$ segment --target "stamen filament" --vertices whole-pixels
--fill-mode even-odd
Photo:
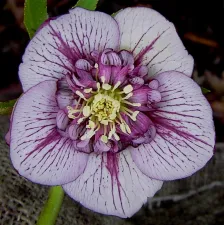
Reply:
[[[121,99],[125,100],[128,99],[133,96],[133,93],[132,92],[130,93]]]
[[[120,86],[121,82],[119,80],[115,85],[112,90],[112,92],[118,88]]]
[[[141,103],[134,103],[127,101],[123,100],[125,101],[122,102],[128,105],[130,105],[136,107],[140,107],[141,105]]]
[[[81,91],[76,91],[76,93],[78,96],[86,101],[87,101],[87,100],[83,94],[84,93],[79,92]]]

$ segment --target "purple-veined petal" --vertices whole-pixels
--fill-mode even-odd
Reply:
[[[163,186],[161,181],[151,179],[142,173],[136,166],[131,157],[130,152],[124,151],[118,154],[109,153],[97,154],[94,153],[90,154],[86,169],[83,174],[79,176],[76,180],[63,186],[66,193],[75,200],[79,202],[84,206],[90,209],[103,214],[119,216],[120,217],[130,217],[139,210],[142,206],[147,201],[147,197],[151,197]]]
[[[109,141],[106,143],[102,142],[99,138],[99,140],[95,142],[93,146],[95,154],[96,153],[102,154],[101,153],[109,151],[112,147],[112,143],[113,142]]]
[[[99,63],[99,69],[98,76],[102,81],[102,77],[103,77],[105,78],[105,82],[108,83],[109,83],[111,75],[111,68],[113,67],[105,65],[101,63]]]
[[[144,143],[150,143],[152,139],[154,139],[156,132],[155,126],[154,125],[150,118],[143,113],[141,112],[139,112],[137,116],[135,121],[134,121],[128,116],[123,113],[121,113],[122,118],[128,126],[130,128],[130,132],[128,133],[124,132],[121,126],[116,125],[116,129],[119,134],[121,142],[125,143],[126,142],[135,144],[133,145],[135,146]],[[126,143],[125,146],[127,146]]]
[[[133,65],[134,64],[134,60],[133,55],[129,52],[125,50],[121,50],[119,53],[119,55],[122,61],[122,66],[131,65]]]
[[[127,116],[128,120],[126,118],[126,122],[129,126],[131,130],[131,132],[130,136],[135,136],[140,134],[144,135],[143,134],[149,130],[150,126],[154,126],[152,122],[144,113],[140,112],[139,112],[136,118],[136,121],[134,121],[128,117]]]
[[[143,134],[145,135],[143,135],[138,138],[132,140],[133,143],[136,144],[144,144],[148,143],[147,144],[151,142],[155,137],[156,133],[156,129],[154,125],[152,124],[150,124],[149,127],[148,131]]]
[[[157,103],[161,101],[161,95],[159,91],[155,90],[150,90],[147,95],[148,99],[148,102],[151,103]]]
[[[84,59],[80,59],[76,61],[75,65],[76,69],[85,70],[86,71],[90,71],[92,68],[91,64],[86,60]]]
[[[89,87],[93,87],[92,88],[96,86],[96,82],[94,81],[91,70],[94,69],[91,64],[87,60],[81,59],[80,59],[76,62],[75,66],[77,75],[77,78],[74,74],[72,78],[76,85],[80,87],[85,87],[85,88]]]
[[[56,121],[57,127],[61,130],[65,130],[68,124],[69,120],[68,115],[66,114],[64,110],[59,110],[56,117]]]
[[[127,75],[130,68],[130,66],[124,66],[123,68],[119,67],[116,67],[112,68],[112,71],[111,82],[114,86],[117,82],[120,82],[122,86],[127,79]]]
[[[137,65],[140,64],[148,66],[148,76],[152,77],[162,72],[167,71],[173,70],[185,73],[186,75],[191,76],[193,68],[193,59],[188,53],[182,43],[176,32],[174,25],[168,21],[160,14],[152,9],[148,8],[138,7],[133,8],[127,8],[119,12],[115,17],[115,19],[118,23],[120,29],[121,35],[121,49],[125,49],[133,52],[135,57],[135,62]]]
[[[156,78],[160,84],[158,89],[162,96],[162,100],[158,103],[155,104],[154,110],[148,113],[156,128],[156,135],[150,144],[146,144],[142,145],[137,148],[130,148],[133,159],[141,171],[148,176],[154,178],[154,179],[169,180],[177,179],[189,176],[204,166],[212,156],[215,142],[215,135],[211,109],[209,104],[203,95],[199,86],[192,80],[183,74],[173,71],[160,74]]]
[[[68,132],[69,137],[73,140],[76,140],[83,135],[86,129],[85,126],[84,126],[80,124],[80,125],[76,123],[72,123],[68,128],[67,132]]]
[[[122,62],[118,54],[110,49],[106,49],[100,56],[99,61],[99,67],[98,76],[102,79],[103,76],[107,84],[109,82],[111,77],[112,69],[114,66],[119,68],[120,70]]]
[[[151,81],[150,81],[148,85],[151,89],[155,90],[158,89],[159,85],[159,84],[158,80],[153,80]]]
[[[75,141],[74,144],[75,148],[79,150],[78,151],[82,152],[87,153],[93,152],[92,143],[89,142],[89,140],[86,140],[82,141]]]
[[[133,91],[133,96],[129,98],[130,103],[131,102],[144,104],[148,102],[148,93],[150,90],[151,89],[147,86],[145,85]]]
[[[20,66],[19,71],[20,80],[21,80],[24,91],[44,80],[57,80],[64,76],[73,72],[75,63],[79,58],[89,58],[92,51],[101,51],[106,48],[117,49],[119,45],[119,32],[117,22],[110,16],[100,12],[94,12],[80,8],[77,8],[70,10],[69,14],[61,16],[53,20],[49,20],[36,34],[30,42],[23,57],[23,62]]]
[[[120,58],[118,54],[116,52],[112,51],[108,51],[108,52],[103,53],[101,57],[101,63],[104,65],[119,66],[121,66],[122,63]]]
[[[140,77],[135,77],[130,79],[129,78],[129,82],[133,85],[133,88],[134,90],[140,88],[143,84],[144,86],[144,79]]]
[[[64,109],[66,107],[70,105],[73,105],[75,101],[74,97],[74,93],[72,91],[69,87],[65,77],[57,81],[57,87],[56,98],[58,105],[60,109]]]
[[[58,101],[58,106],[62,109],[67,106],[72,105],[75,103],[74,97],[74,93],[73,95],[71,90],[61,90],[56,93],[57,103]]]
[[[86,154],[75,151],[72,140],[66,137],[62,137],[57,131],[56,122],[56,117],[59,110],[55,97],[56,87],[57,85],[55,81],[45,81],[33,87],[23,94],[23,95],[18,101],[13,114],[11,131],[10,154],[13,165],[20,174],[30,180],[37,183],[49,185],[58,185],[70,182],[82,173],[85,167],[88,157]]]
[[[145,77],[148,73],[148,69],[147,66],[145,66],[139,65],[135,67],[129,74],[130,76],[134,78],[134,77],[138,76],[136,77],[141,77],[141,78]]]

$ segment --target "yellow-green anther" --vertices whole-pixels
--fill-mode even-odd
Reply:
[[[107,84],[103,84],[102,87],[104,90],[110,90],[111,89],[111,85]]]
[[[123,92],[126,94],[130,93],[130,91],[131,93],[133,89],[132,85],[128,85],[124,87]]]
[[[109,142],[108,141],[108,137],[106,135],[102,135],[101,137],[101,141],[105,143]]]
[[[90,116],[91,112],[90,106],[84,106],[83,111],[83,115],[86,117]]]
[[[90,89],[84,89],[84,92],[87,93],[91,93],[92,92],[92,88],[88,88]]]
[[[92,120],[89,120],[89,122],[87,126],[86,125],[87,128],[94,129],[96,125],[95,124]]]

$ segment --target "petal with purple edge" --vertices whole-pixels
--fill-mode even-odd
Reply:
[[[70,13],[59,17],[53,20],[49,20],[36,34],[30,42],[23,57],[23,62],[20,66],[19,73],[20,78],[24,91],[44,80],[57,80],[64,76],[73,72],[75,63],[79,58],[90,58],[90,53],[95,50],[100,52],[106,48],[118,49],[119,43],[119,32],[117,22],[110,16],[100,12],[94,12],[80,8],[70,9]]]
[[[56,81],[45,81],[33,87],[23,94],[23,95],[18,101],[13,114],[11,131],[10,154],[13,165],[20,174],[30,180],[37,183],[49,185],[58,185],[70,182],[79,176],[85,168],[88,157],[86,154],[75,151],[72,140],[62,136],[57,132],[56,121],[56,117],[59,110],[55,97],[56,87]]]
[[[79,176],[76,180],[63,186],[66,193],[75,200],[79,202],[84,206],[90,209],[103,214],[119,216],[120,217],[130,217],[140,209],[143,204],[147,202],[147,197],[151,197],[162,187],[162,181],[154,180],[144,175],[137,167],[133,161],[129,152],[128,151],[124,151],[118,154],[108,153],[104,153],[100,155],[94,153],[90,154],[86,169],[83,174]]]
[[[135,57],[135,63],[136,65],[140,64],[148,66],[148,76],[152,77],[162,72],[167,71],[173,70],[185,73],[186,75],[191,76],[193,68],[193,59],[188,53],[182,43],[176,32],[174,25],[168,21],[160,14],[152,9],[148,8],[138,7],[133,8],[127,8],[119,12],[115,17],[115,19],[118,23],[120,29],[121,35],[121,49],[125,49],[133,52]]]
[[[160,180],[173,180],[189,176],[203,167],[212,156],[215,142],[215,135],[211,109],[209,104],[203,95],[199,86],[192,80],[183,74],[173,71],[160,74],[155,78],[159,81],[159,85],[158,89],[162,96],[162,100],[158,103],[155,104],[154,111],[148,113],[156,128],[156,135],[150,144],[146,144],[142,145],[137,148],[129,148],[131,151],[133,159],[141,171],[148,176]]]

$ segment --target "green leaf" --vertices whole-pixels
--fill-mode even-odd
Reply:
[[[73,8],[75,7],[79,7],[94,11],[96,8],[99,0],[79,0]]]
[[[211,92],[211,91],[203,87],[201,87],[202,93],[205,94]]]
[[[12,100],[5,102],[0,102],[0,115],[7,115],[11,114],[11,113],[13,109],[14,104],[16,103],[17,99],[13,100]]]
[[[24,13],[24,23],[29,34],[30,38],[32,38],[39,27],[48,17],[47,10],[47,0],[25,0]]]

